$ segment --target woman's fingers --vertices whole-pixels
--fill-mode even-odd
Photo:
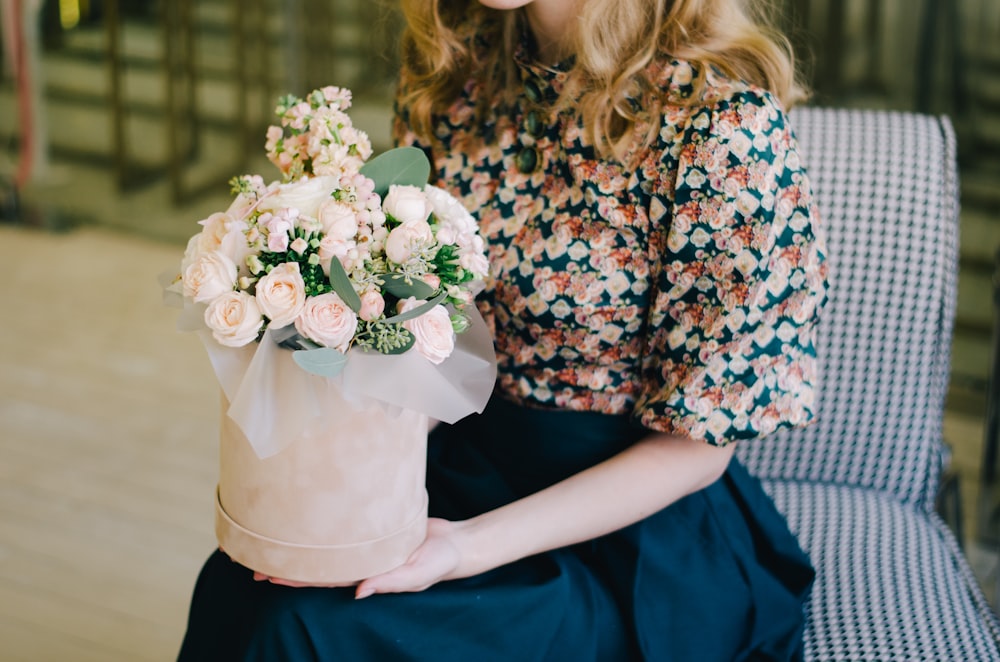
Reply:
[[[392,570],[365,580],[359,584],[355,594],[356,599],[361,599],[377,593],[412,592],[421,591],[440,581],[449,577],[459,566],[461,555],[454,539],[454,527],[452,523],[441,520],[430,520],[426,539],[404,564]]]

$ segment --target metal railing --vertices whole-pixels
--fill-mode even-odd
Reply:
[[[173,199],[178,203],[200,196],[248,164],[262,143],[261,130],[270,120],[278,91],[301,93],[322,85],[337,84],[387,98],[396,70],[394,51],[399,21],[379,3],[359,0],[180,0],[158,3],[158,15],[143,28],[154,26],[161,42],[154,58],[135,56],[127,47],[129,29],[138,29],[135,18],[126,14],[127,4],[118,0],[104,0],[102,17],[103,47],[86,59],[106,69],[106,104],[110,134],[107,151],[67,150],[77,159],[109,163],[119,189],[126,192],[165,178],[169,181]],[[160,80],[164,96],[153,102],[129,94],[128,79],[140,69]],[[136,149],[136,121],[153,122],[156,130],[148,131],[139,138],[165,140],[164,148],[156,158],[148,158],[149,149]],[[93,107],[96,99],[49,88],[49,95],[63,104],[83,103]],[[222,44],[227,56],[214,58],[203,51],[206,43],[214,44],[216,57]],[[207,7],[213,11],[214,23],[207,22],[203,15]],[[229,109],[227,115],[219,117],[219,106]],[[354,60],[364,66],[346,66]]]
[[[400,27],[399,17],[389,3],[358,0],[177,0],[155,2],[103,0],[103,52],[92,54],[92,62],[107,69],[106,106],[112,133],[105,155],[75,154],[79,157],[100,157],[112,165],[116,181],[123,190],[134,189],[153,179],[169,178],[177,201],[196,196],[220,176],[198,165],[206,150],[232,153],[219,168],[247,162],[279,91],[301,92],[332,81],[360,91],[367,87],[386,95],[396,72],[395,48]],[[942,99],[961,108],[963,82],[957,37],[959,6],[968,14],[997,0],[784,0],[780,6],[788,29],[804,60],[810,62],[817,103],[834,104],[849,102],[852,94],[882,95],[890,106],[948,112],[954,107],[941,108]],[[129,31],[137,29],[136,5],[155,6],[158,15],[148,17],[142,29],[162,42],[155,56],[138,57],[127,48]],[[135,150],[135,122],[152,118],[167,143],[154,160],[149,158],[150,149]],[[128,79],[140,68],[161,78],[162,99],[138,99],[128,91]],[[931,70],[928,60],[951,60],[951,77],[920,75],[913,69]],[[210,88],[216,96],[225,95],[230,114],[223,118],[207,106],[206,93]],[[219,62],[210,61],[203,46],[225,44],[228,55]],[[74,96],[49,89],[52,100],[71,104]],[[363,63],[360,74],[344,65],[355,59]],[[214,10],[214,25],[205,19],[205,11]]]

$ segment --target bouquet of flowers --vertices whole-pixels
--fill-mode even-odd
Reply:
[[[436,364],[452,354],[456,334],[468,328],[468,318],[460,312],[470,303],[488,269],[483,244],[472,216],[447,192],[426,184],[430,166],[422,152],[414,148],[395,149],[369,162],[372,150],[367,134],[354,128],[345,110],[351,105],[349,91],[330,86],[311,93],[305,101],[288,95],[277,106],[282,125],[267,129],[267,156],[284,174],[284,182],[265,184],[260,175],[236,177],[232,182],[235,199],[229,209],[202,220],[203,230],[189,240],[178,283],[185,299],[205,306],[204,321],[217,343],[234,348],[261,340],[265,330],[284,330],[276,339],[283,345],[298,349],[294,358],[305,370],[332,377],[342,368],[351,347],[391,354],[414,350]]]
[[[348,114],[350,91],[326,86],[301,99],[287,95],[276,108],[281,123],[267,130],[266,150],[283,179],[267,184],[259,174],[233,178],[234,201],[226,211],[211,214],[188,243],[179,271],[163,281],[167,296],[184,309],[179,327],[199,331],[222,388],[220,476],[216,507],[216,533],[221,545],[232,558],[269,576],[316,584],[353,582],[402,563],[426,534],[425,451],[428,416],[450,422],[484,407],[496,376],[492,342],[472,302],[488,270],[483,243],[471,214],[449,193],[427,184],[431,166],[421,149],[398,148],[373,158],[369,137],[354,127]]]

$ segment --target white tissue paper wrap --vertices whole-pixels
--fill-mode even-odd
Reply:
[[[221,387],[230,404],[227,414],[242,430],[258,457],[265,458],[275,455],[297,439],[315,433],[314,426],[328,424],[324,416],[324,404],[331,396],[356,401],[361,409],[369,399],[381,402],[388,417],[399,408],[410,409],[442,422],[452,423],[474,412],[482,411],[492,392],[496,371],[494,348],[484,321],[473,305],[465,311],[471,326],[457,337],[454,353],[437,366],[415,351],[392,355],[351,349],[345,369],[334,379],[308,373],[291,360],[291,351],[277,345],[267,331],[261,341],[239,348],[224,347],[215,341],[204,327],[199,332]]]

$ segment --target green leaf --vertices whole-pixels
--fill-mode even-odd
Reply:
[[[441,292],[438,296],[406,312],[381,320],[385,324],[397,324],[420,316],[429,311],[444,300],[447,295],[447,292]]]
[[[321,347],[317,349],[293,351],[293,359],[303,370],[324,377],[335,377],[342,371],[348,360],[347,355],[333,348]]]
[[[402,344],[396,347],[390,349],[384,348],[379,350],[380,353],[388,355],[392,355],[401,354],[410,350],[415,343],[415,337],[411,334],[407,334],[407,340]]]
[[[419,299],[426,299],[434,295],[435,289],[419,278],[411,277],[407,283],[407,276],[401,273],[396,272],[384,274],[381,277],[384,283],[384,288],[386,292],[401,299],[412,297]]]
[[[384,197],[392,184],[422,187],[428,182],[430,174],[430,164],[423,151],[415,147],[400,147],[385,152],[365,163],[360,170],[361,174],[373,180],[375,184],[375,192]]]
[[[356,313],[361,309],[361,301],[359,296],[354,289],[350,279],[348,275],[337,257],[332,257],[330,265],[329,282],[335,293]]]

